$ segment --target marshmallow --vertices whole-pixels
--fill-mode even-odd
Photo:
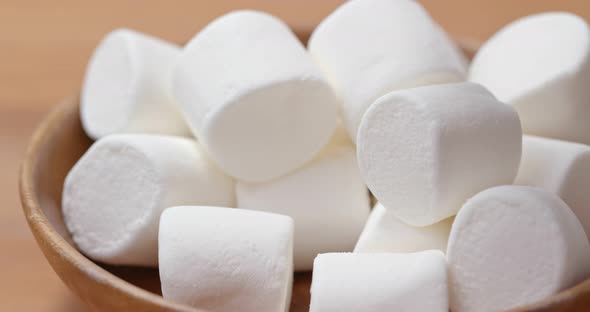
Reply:
[[[367,111],[363,119],[358,133],[357,150],[360,170],[369,188],[381,203],[403,222],[416,226],[426,226],[455,215],[465,200],[488,187],[512,183],[517,172],[520,159],[522,134],[517,114],[510,106],[500,103],[483,87],[469,82],[423,87],[393,92],[378,99]]]
[[[367,108],[379,97],[393,90],[440,83],[464,81],[467,62],[454,44],[417,1],[409,0],[364,0],[362,1],[348,1],[320,23],[310,38],[308,46],[310,52],[336,91],[342,98],[342,110],[346,126],[352,139],[355,140],[361,119]]]
[[[534,186],[542,188],[560,196],[576,215],[584,227],[586,233],[590,233],[590,193],[586,189],[590,182],[590,146],[558,140],[529,136],[524,136],[521,164],[514,184]]]
[[[336,126],[338,107],[337,99],[306,51],[287,25],[276,18],[267,14],[253,11],[237,11],[223,16],[214,21],[194,37],[184,49],[174,73],[174,92],[194,133],[204,145],[212,157],[225,172],[238,179],[250,182],[264,182],[284,175],[303,165],[315,156],[328,141]]]
[[[357,311],[370,312],[393,311],[411,311],[448,312],[448,297],[446,264],[444,254],[436,249],[417,253],[407,254],[385,253],[366,254],[348,253],[331,253],[318,255],[314,262],[313,278],[312,282],[310,312],[326,312]]]
[[[159,269],[163,298],[190,305],[209,311],[227,312],[240,311],[288,311],[290,300],[293,276],[292,259],[293,220],[289,217],[275,214],[237,209],[226,209],[215,207],[201,207],[181,206],[166,209],[161,216],[159,238]]]
[[[94,139],[115,133],[151,133],[175,135],[186,135],[190,133],[171,94],[170,83],[173,67],[180,53],[180,48],[162,40],[127,29],[119,29],[108,34],[97,47],[88,64],[81,93],[80,110],[82,125],[88,135]]]
[[[437,249],[446,252],[448,238],[453,221],[452,217],[429,226],[421,227],[417,227],[409,225],[401,221],[396,217],[382,205],[379,202],[373,209],[360,237],[354,249],[354,253],[396,252],[400,253],[415,252],[433,249]]]
[[[196,204],[226,206],[234,206],[234,182],[217,168],[206,156],[204,151],[197,142],[186,138],[167,136],[123,134],[108,136],[96,142],[73,167],[65,179],[62,204],[65,223],[79,249],[91,258],[110,264],[121,265],[157,266],[157,246],[158,224],[161,212],[167,207],[175,205]]]
[[[359,173],[354,147],[348,138],[347,132],[343,129],[336,132],[330,143],[319,156],[302,168],[286,176],[264,183],[253,183],[237,182],[236,187],[238,207],[284,214],[292,217],[295,223],[294,252],[294,268],[299,271],[312,269],[314,257],[319,253],[342,251],[352,251],[370,212],[370,201],[368,191]]]
[[[502,29],[484,44],[476,55],[470,68],[469,79],[485,86],[503,102],[513,105],[518,112],[522,122],[524,133],[567,140],[590,144],[590,124],[588,120],[590,108],[587,104],[590,93],[588,86],[590,82],[590,29],[583,19],[570,13],[552,12],[525,17],[513,22]]]
[[[450,302],[452,312],[484,311],[505,311],[540,300],[576,283],[588,276],[590,265],[590,247],[582,226],[567,205],[556,196],[542,189],[524,186],[502,186],[483,191],[469,200],[458,213],[451,231],[447,252],[449,268]]]

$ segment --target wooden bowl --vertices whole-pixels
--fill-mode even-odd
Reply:
[[[75,96],[65,100],[47,116],[36,130],[28,147],[21,170],[20,181],[20,191],[22,206],[30,228],[49,263],[67,286],[75,293],[92,309],[98,311],[199,311],[190,307],[168,302],[161,297],[159,278],[157,269],[112,266],[91,261],[74,248],[71,238],[64,225],[61,212],[61,196],[64,179],[69,170],[93,142],[83,132],[79,118],[79,98]],[[536,304],[522,308],[516,311],[590,311],[590,279],[574,287]],[[311,273],[296,273],[293,291],[291,311],[308,311],[309,303],[309,288],[311,281]],[[459,40],[460,45],[470,58],[478,46],[471,41]],[[297,33],[304,43],[309,36],[309,32],[304,31]]]

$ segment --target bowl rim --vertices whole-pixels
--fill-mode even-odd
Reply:
[[[85,256],[63,238],[54,228],[40,206],[40,201],[37,194],[35,178],[40,160],[40,151],[43,145],[47,143],[51,135],[57,131],[68,112],[72,110],[78,110],[78,96],[70,96],[64,100],[47,115],[36,129],[29,142],[20,170],[19,189],[22,208],[28,224],[38,244],[47,258],[48,256],[42,245],[47,243],[67,263],[91,278],[95,282],[101,284],[140,301],[150,302],[160,307],[178,311],[203,311],[168,301],[158,295],[130,283],[122,279],[103,268]],[[67,282],[58,273],[63,282]],[[52,263],[52,269],[55,270]]]
[[[19,190],[22,209],[30,229],[34,236],[45,257],[50,263],[52,268],[67,286],[67,282],[56,270],[50,260],[51,254],[44,248],[50,248],[69,265],[97,283],[125,296],[131,297],[135,300],[151,304],[164,310],[200,312],[206,311],[165,300],[163,297],[125,281],[97,264],[85,256],[69,243],[54,229],[49,220],[41,208],[37,192],[35,179],[41,157],[40,152],[43,146],[50,143],[48,139],[54,134],[58,132],[62,123],[72,110],[79,112],[79,95],[66,97],[59,105],[51,109],[34,131],[30,139],[20,168],[19,181]],[[590,304],[590,277],[574,286],[535,303],[511,310],[521,312],[543,310],[565,304],[575,306],[574,300],[584,297]],[[473,39],[455,38],[459,46],[472,53],[476,52],[481,42]],[[309,38],[310,31],[295,31],[300,38]]]

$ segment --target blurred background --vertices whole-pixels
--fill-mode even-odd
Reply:
[[[217,16],[234,9],[247,8],[264,10],[281,18],[298,30],[312,30],[322,18],[344,1],[340,0],[289,0],[137,1],[106,0],[98,1],[59,1],[0,0],[0,205],[0,299],[0,311],[85,311],[82,305],[65,287],[51,269],[38,249],[21,213],[17,186],[18,168],[31,133],[44,114],[64,98],[75,94],[80,86],[86,63],[93,49],[103,35],[114,28],[127,27],[180,43],[187,41],[201,28]],[[519,17],[545,11],[570,11],[590,20],[590,0],[420,0],[434,18],[453,36],[482,42],[502,26]]]

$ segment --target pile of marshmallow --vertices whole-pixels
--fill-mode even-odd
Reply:
[[[538,301],[590,277],[590,246],[585,232],[590,228],[590,121],[590,29],[584,20],[569,13],[548,13],[522,18],[505,27],[482,46],[469,67],[459,49],[416,0],[353,0],[345,3],[317,26],[306,49],[286,24],[271,15],[253,11],[234,11],[213,21],[183,47],[129,30],[117,30],[107,35],[97,48],[88,65],[81,96],[81,120],[86,133],[96,141],[67,175],[63,193],[63,218],[77,247],[93,260],[115,265],[159,267],[163,298],[212,311],[288,311],[294,271],[313,271],[310,311],[498,311]],[[369,189],[378,202],[371,211]]]

